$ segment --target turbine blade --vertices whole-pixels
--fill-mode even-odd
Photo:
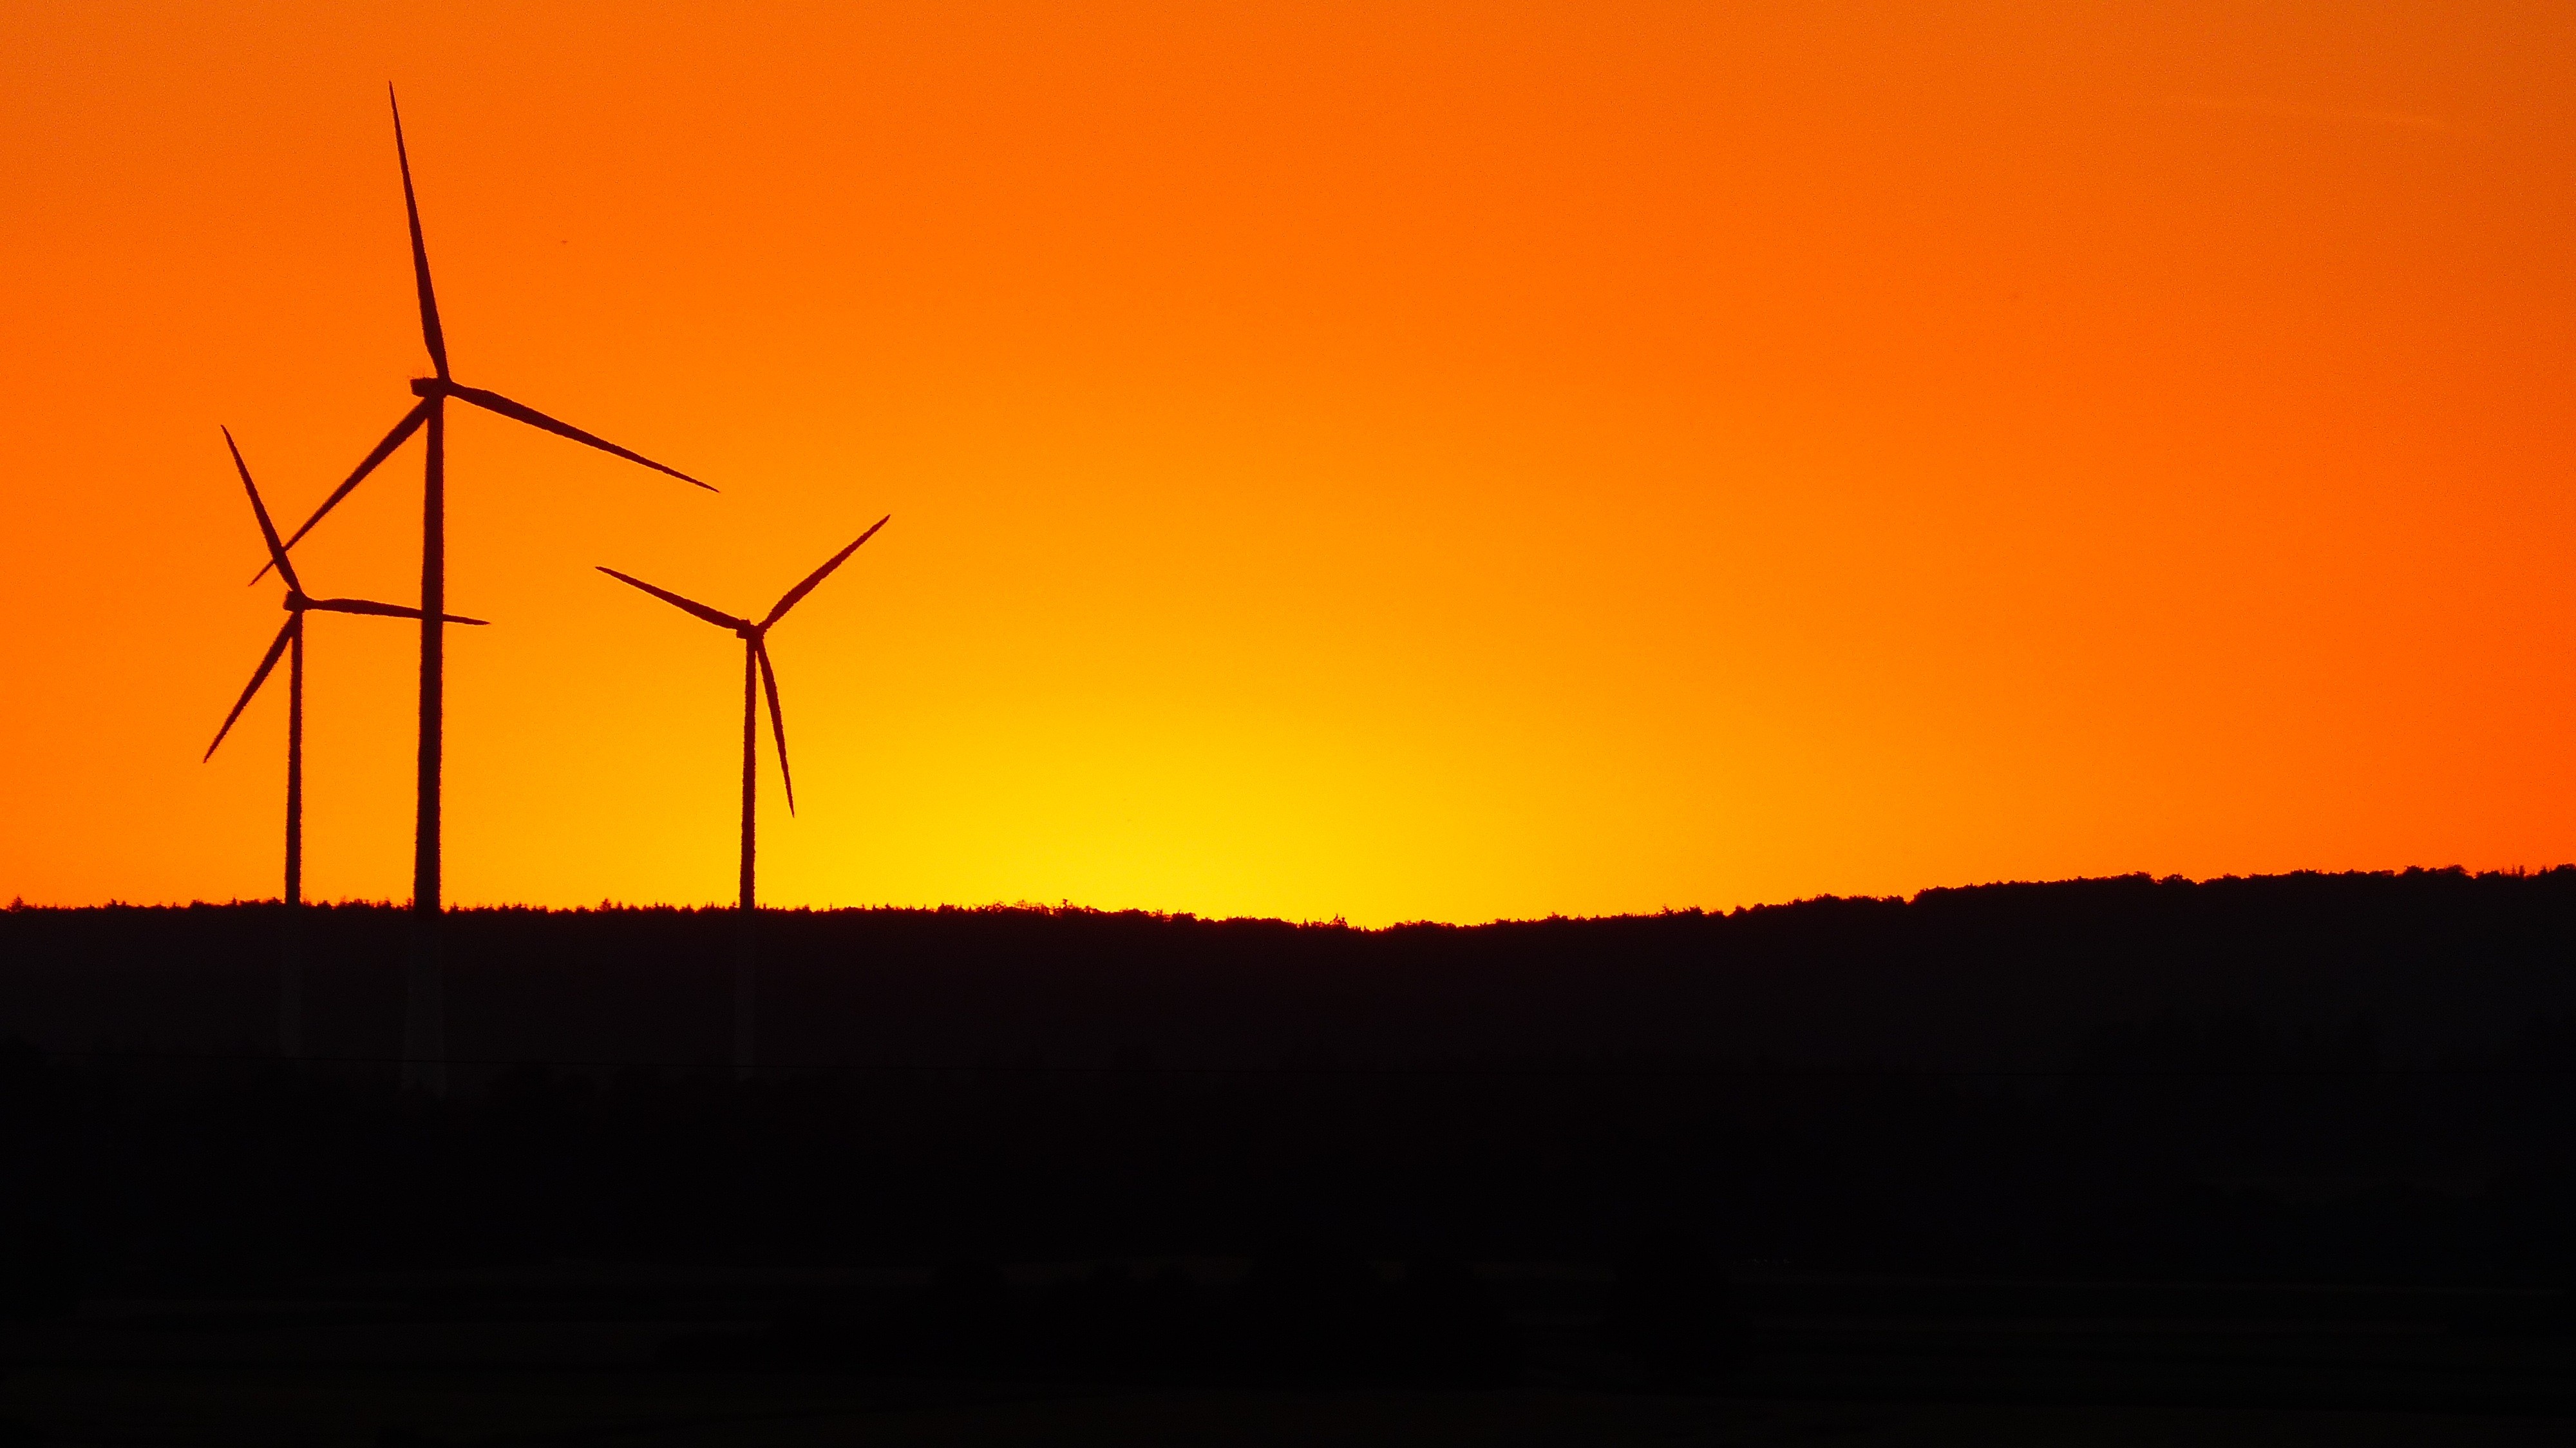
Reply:
[[[792,816],[795,812],[795,801],[783,725],[783,716],[773,669],[764,641],[755,641],[754,648],[765,692],[777,747],[786,800]]]
[[[588,445],[711,491],[717,490],[690,475],[660,463],[488,390],[461,386],[449,388],[451,395],[492,412]]]
[[[306,601],[307,610],[415,619],[425,617],[419,608],[361,599],[333,598]],[[443,622],[483,626],[487,621],[442,613]]]
[[[743,631],[753,628],[748,621],[734,617],[605,566],[597,566],[598,570],[704,620],[730,630]]]
[[[859,538],[836,554],[780,599],[760,625],[764,629],[776,623],[798,602],[816,587],[890,519],[888,514],[863,533]]]
[[[231,728],[270,674],[289,644],[299,622],[298,616],[290,615],[271,644],[244,690],[201,759],[201,763],[209,760]]]
[[[434,400],[424,398],[369,453],[342,484],[338,486],[282,546],[288,551],[395,450],[425,423]],[[265,567],[250,581],[255,584],[268,571]]]
[[[225,426],[222,431],[240,477],[245,486],[272,563],[292,591],[302,593],[301,586],[235,441]]]
[[[398,158],[401,171],[424,340],[438,377],[446,381],[451,375],[441,323],[439,318],[399,113],[398,101],[389,83],[388,91],[396,134]]]

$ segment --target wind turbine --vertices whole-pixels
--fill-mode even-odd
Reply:
[[[407,618],[421,617],[418,609],[361,599],[315,599],[305,594],[233,437],[225,427],[224,437],[250,502],[271,562],[287,587],[283,605],[289,615],[200,762],[208,761],[272,672],[282,654],[289,656],[289,684],[284,901],[286,916],[281,974],[279,1029],[281,1053],[291,1059],[301,1055],[300,933],[302,896],[302,840],[303,704],[305,661],[305,614],[315,611]],[[482,620],[446,615],[445,622],[481,625]]]
[[[404,1081],[437,1091],[445,1088],[444,1022],[438,932],[441,903],[441,770],[443,754],[443,608],[445,557],[445,404],[451,398],[584,444],[715,492],[705,482],[497,394],[453,379],[435,296],[397,103],[393,115],[423,336],[435,375],[410,382],[418,401],[283,545],[288,550],[416,431],[425,432],[419,695],[419,738],[412,945],[406,995]]]
[[[754,676],[765,695],[776,741],[784,791],[791,815],[795,808],[778,691],[766,643],[767,633],[799,602],[890,520],[887,514],[784,595],[758,622],[732,616],[603,565],[598,570],[740,637],[744,644],[740,851],[740,899],[734,985],[733,1057],[737,1075],[748,1075],[754,1065],[756,973],[756,919],[757,705]]]

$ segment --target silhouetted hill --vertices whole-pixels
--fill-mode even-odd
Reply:
[[[306,935],[310,1061],[275,1059],[276,906],[11,910],[1,923],[0,1093],[0,1350],[76,1366],[125,1354],[373,1353],[407,1365],[447,1341],[551,1343],[549,1322],[639,1374],[873,1373],[945,1381],[1670,1388],[1719,1383],[1774,1397],[2108,1392],[2115,1400],[2576,1413],[2576,1337],[2576,870],[2007,885],[1733,912],[1380,930],[1043,909],[781,912],[764,917],[763,1073],[726,1070],[734,919],[725,910],[465,911],[447,922],[454,1092],[431,1098],[393,1085],[406,918],[382,906],[315,909]]]
[[[2517,1033],[2576,1012],[2576,867],[2520,877],[2441,871],[2184,881],[2140,877],[1927,891],[1911,900],[1825,899],[1732,912],[1364,930],[1266,921],[1022,908],[768,912],[763,918],[763,1061],[806,1069],[1154,1065],[1169,1068],[1745,1065],[2023,1070],[2068,1068],[2108,1045],[2110,1032],[2176,1027],[2240,1036],[2356,1040],[2394,1065],[2504,1049]],[[725,1053],[732,912],[650,909],[453,911],[448,923],[450,1051],[466,1062],[718,1063]],[[45,1050],[268,1054],[274,1037],[277,906],[183,906],[0,913],[0,1028]],[[390,1056],[398,1040],[404,913],[375,905],[309,911],[308,1050],[350,1059]]]

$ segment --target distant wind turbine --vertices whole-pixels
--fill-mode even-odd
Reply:
[[[283,605],[289,615],[201,760],[208,761],[284,655],[290,656],[289,683],[284,902],[287,911],[281,975],[279,1028],[281,1053],[290,1058],[301,1056],[300,949],[301,945],[303,714],[305,659],[305,614],[316,611],[417,619],[418,609],[361,599],[314,599],[305,594],[234,439],[225,427],[224,438],[250,502],[271,562],[287,586]],[[479,625],[483,620],[446,615],[445,622]]]
[[[437,932],[441,905],[441,770],[443,754],[443,660],[445,403],[451,398],[590,446],[715,492],[702,481],[493,392],[460,384],[452,376],[396,103],[394,121],[423,336],[435,375],[411,381],[411,391],[420,399],[283,545],[289,550],[415,431],[426,431],[422,559],[418,769],[412,945],[407,984],[403,1056],[405,1082],[443,1091],[445,1083],[443,997]]]
[[[776,741],[784,792],[791,815],[795,808],[779,695],[766,642],[767,632],[891,519],[887,514],[784,595],[759,622],[733,616],[602,565],[598,570],[742,638],[745,649],[742,740],[739,909],[734,986],[735,1000],[733,1058],[737,1074],[748,1074],[755,1064],[757,723],[758,709],[754,677],[765,696]]]

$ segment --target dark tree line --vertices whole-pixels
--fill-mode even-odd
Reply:
[[[110,1283],[221,1286],[353,1270],[581,1260],[844,1266],[979,1262],[1229,1255],[1311,1268],[1259,1281],[1322,1282],[1327,1262],[1399,1261],[1402,1312],[1452,1311],[1432,1288],[1468,1261],[1672,1256],[1887,1272],[2567,1285],[2576,1267],[2576,869],[2524,877],[2421,873],[2176,883],[2134,879],[1932,892],[1911,901],[1827,900],[1734,913],[1380,930],[1052,910],[781,912],[764,920],[763,1074],[738,1082],[725,1070],[730,915],[676,910],[460,911],[451,930],[450,1041],[467,1066],[445,1099],[393,1086],[403,920],[380,906],[317,909],[306,932],[310,1062],[273,1060],[274,906],[0,913],[0,1132],[7,1294],[23,1308]],[[1099,1293],[1159,1291],[1150,1273]]]

